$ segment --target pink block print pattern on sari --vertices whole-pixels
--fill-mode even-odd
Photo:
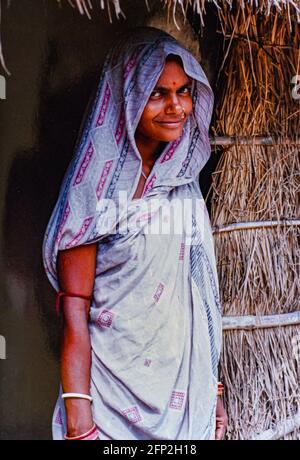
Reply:
[[[176,149],[180,143],[181,142],[181,138],[180,138],[176,141],[172,142],[170,148],[165,152],[160,161],[160,163],[163,163],[167,161],[171,160],[176,150]]]
[[[147,180],[146,186],[142,196],[144,197],[147,193],[148,191],[152,189],[155,183],[156,179],[156,175],[154,174],[149,178],[151,179]]]
[[[122,411],[123,414],[130,423],[134,424],[139,422],[142,421],[142,418],[137,407],[135,406],[130,408],[129,408]]]
[[[99,316],[97,322],[98,320],[98,324],[100,327],[104,327],[108,328],[111,327],[113,319],[113,313],[107,310],[103,310]]]
[[[97,186],[96,193],[98,200],[100,199],[103,192],[104,187],[110,172],[113,164],[113,160],[108,160],[110,161],[105,162],[98,185]]]
[[[88,217],[90,218],[85,219],[79,231],[73,240],[72,240],[66,245],[66,249],[77,246],[82,238],[83,238],[89,227],[92,221],[92,217]]]
[[[185,244],[183,241],[180,246],[179,260],[182,261],[184,260],[185,252]]]
[[[161,282],[160,282],[153,297],[156,303],[158,302],[164,290],[165,286],[165,284]]]
[[[169,405],[170,408],[172,409],[179,410],[183,410],[184,403],[185,399],[185,392],[176,390],[173,390],[172,392],[171,399]]]
[[[104,97],[102,103],[100,107],[99,113],[96,124],[97,127],[102,126],[104,122],[106,113],[108,108],[111,95],[111,91],[109,86],[107,82],[107,84],[104,93]]]
[[[59,425],[63,425],[62,416],[61,408],[58,408],[56,415],[54,419],[54,422]]]

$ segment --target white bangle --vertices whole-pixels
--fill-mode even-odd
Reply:
[[[63,393],[62,396],[63,399],[68,398],[75,398],[86,399],[90,401],[91,403],[93,400],[93,399],[90,395],[78,393]]]

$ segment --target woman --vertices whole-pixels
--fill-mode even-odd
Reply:
[[[217,371],[222,335],[217,275],[210,223],[198,183],[199,173],[210,155],[208,131],[213,105],[213,94],[201,67],[191,54],[169,35],[155,28],[137,28],[121,39],[107,57],[94,101],[61,188],[59,198],[47,228],[43,249],[45,268],[50,282],[59,293],[58,302],[64,321],[61,354],[61,389],[53,416],[53,439],[124,439],[132,440],[223,439],[226,423],[226,414],[218,393]],[[169,224],[168,232],[162,231],[160,226]],[[174,233],[174,225],[179,223],[180,232]]]

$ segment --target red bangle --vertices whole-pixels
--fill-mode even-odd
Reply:
[[[60,308],[61,298],[65,296],[73,297],[82,298],[86,300],[92,300],[92,296],[87,296],[79,294],[71,293],[60,291],[57,293],[56,302],[56,310],[57,316],[59,316],[60,310]]]

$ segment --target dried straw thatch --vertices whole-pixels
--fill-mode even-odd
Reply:
[[[161,0],[161,2],[175,18],[177,5],[179,6],[184,15],[188,8],[192,7],[195,12],[201,16],[202,25],[204,24],[203,19],[206,3],[213,3],[218,8],[225,3],[227,3],[231,9],[236,0]],[[256,7],[256,11],[268,15],[274,7],[278,12],[287,11],[290,13],[295,11],[300,22],[300,4],[298,0],[240,0],[239,2],[242,7],[250,5]],[[86,15],[90,18],[94,3],[93,0],[67,0],[72,7],[77,7],[81,14]],[[102,9],[107,8],[109,13],[110,21],[112,18],[111,9],[114,8],[117,17],[125,15],[121,9],[122,0],[100,0],[100,6]],[[149,0],[145,0],[145,2],[149,10]],[[63,0],[56,0],[61,4]]]
[[[249,6],[236,8],[234,14],[224,5],[219,12],[225,44],[223,68],[220,74],[218,102],[214,124],[215,133],[224,136],[267,136],[272,134],[279,138],[279,145],[235,145],[225,149],[213,177],[212,192],[212,217],[224,319],[224,346],[221,362],[221,370],[227,390],[225,398],[230,419],[228,439],[242,439],[288,437],[299,439],[300,383],[300,245],[300,164],[299,145],[300,129],[299,102],[292,98],[291,76],[300,73],[300,28],[290,31],[288,12],[281,16],[273,11],[268,18],[253,13]],[[280,138],[290,138],[290,143],[280,143]]]
[[[175,25],[179,28],[176,16],[179,11],[185,17],[188,9],[191,8],[194,12],[200,16],[201,24],[204,25],[204,19],[207,4],[213,4],[217,10],[222,10],[223,6],[226,5],[233,10],[237,2],[243,9],[248,10],[249,6],[257,12],[269,16],[271,12],[275,10],[279,13],[287,14],[288,19],[293,13],[300,23],[300,0],[160,0],[162,7],[166,10],[168,19],[171,15]],[[103,10],[107,10],[110,22],[112,22],[114,12],[117,18],[126,17],[121,7],[125,0],[56,0],[60,7],[67,5],[77,9],[81,14],[86,16],[91,20],[93,9],[99,7]],[[7,74],[10,75],[10,73],[6,66],[2,50],[1,31],[1,7],[4,0],[0,0],[0,64]],[[154,0],[144,0],[149,11],[150,9],[150,3]],[[8,8],[12,0],[6,0]],[[132,0],[132,2],[137,1],[143,0]]]

